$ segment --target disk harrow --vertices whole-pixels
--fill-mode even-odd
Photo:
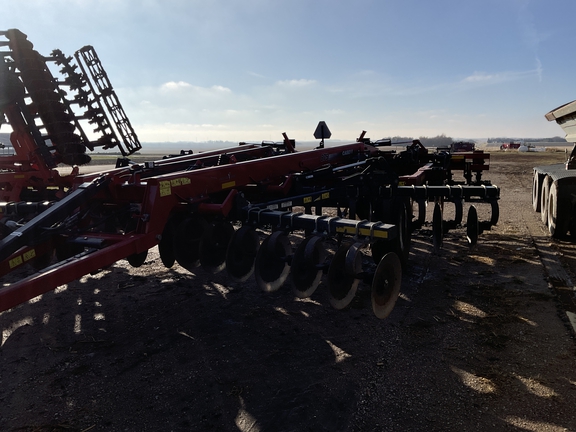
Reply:
[[[189,151],[137,165],[127,157],[140,147],[115,95],[92,47],[85,47],[75,55],[81,72],[58,50],[47,61],[60,65],[66,80],[49,79],[54,102],[49,104],[68,125],[69,132],[85,149],[119,147],[123,156],[113,169],[81,176],[76,167],[65,179],[57,176],[54,164],[66,160],[81,164],[89,156],[59,139],[59,134],[50,132],[45,116],[35,117],[37,103],[46,93],[34,96],[14,52],[21,49],[12,41],[27,42],[25,36],[16,30],[1,33],[7,37],[12,51],[5,54],[0,86],[1,107],[14,131],[14,143],[27,142],[27,152],[18,152],[19,161],[28,158],[20,172],[13,166],[1,175],[13,175],[5,192],[5,203],[0,203],[0,274],[5,282],[0,291],[0,312],[36,296],[126,259],[134,268],[146,264],[149,249],[157,246],[163,266],[170,268],[177,264],[188,271],[227,272],[232,280],[244,282],[253,276],[258,287],[266,292],[276,291],[289,282],[296,298],[311,297],[324,279],[333,308],[344,309],[352,302],[361,283],[370,284],[373,311],[378,318],[386,318],[392,311],[400,290],[401,273],[409,264],[411,233],[431,223],[426,221],[428,203],[434,203],[432,226],[434,246],[438,251],[447,230],[463,227],[464,202],[470,202],[466,224],[468,243],[475,244],[480,233],[497,223],[499,189],[480,178],[489,165],[489,155],[476,151],[453,154],[442,151],[430,152],[418,140],[410,142],[401,152],[393,149],[389,140],[370,141],[363,132],[355,142],[336,146],[323,145],[330,132],[322,121],[320,146],[312,150],[296,151],[296,143],[285,134],[281,143],[247,144],[196,154]],[[81,123],[87,118],[101,135],[97,141],[89,141]],[[491,215],[487,221],[478,221],[477,204],[490,205]],[[454,207],[454,219],[445,222],[442,212],[450,202]],[[10,274],[16,271],[29,275],[17,281]],[[454,173],[462,171],[463,181],[454,180]],[[31,275],[24,267],[29,263],[35,270]],[[77,115],[72,104],[86,110]],[[105,110],[115,112],[110,122]],[[58,193],[45,193],[52,186]],[[74,91],[74,98],[64,97]]]
[[[118,168],[95,174],[77,175],[69,192],[63,199],[51,203],[9,204],[0,207],[13,223],[3,225],[9,233],[0,243],[0,274],[5,275],[27,263],[36,267],[49,266],[39,272],[0,290],[0,309],[7,309],[44,292],[125,259],[134,267],[145,264],[149,248],[158,246],[162,263],[169,268],[176,263],[194,273],[199,266],[213,274],[226,269],[232,280],[245,281],[254,273],[257,286],[268,292],[278,290],[290,276],[294,294],[302,298],[312,296],[324,277],[330,293],[330,302],[336,309],[344,309],[352,300],[361,281],[371,284],[373,309],[377,317],[386,318],[398,297],[402,270],[408,263],[411,233],[425,222],[422,210],[428,202],[436,203],[433,226],[438,249],[446,228],[460,226],[463,202],[475,200],[489,203],[496,212],[487,225],[497,222],[498,187],[488,185],[426,185],[426,173],[438,174],[432,164],[428,169],[419,168],[422,185],[400,186],[402,178],[393,171],[394,159],[399,154],[363,142],[296,152],[292,141],[286,137],[280,144],[250,144],[198,154],[190,154]],[[480,229],[475,207],[471,205],[467,223],[471,245],[476,242]],[[442,221],[442,207],[447,202],[453,202],[460,215],[452,222]],[[19,227],[15,218],[35,212],[39,213]],[[298,245],[291,243],[295,235],[304,238]],[[327,250],[327,243],[336,247],[334,255]],[[411,211],[415,202],[418,207],[418,217]],[[372,255],[372,263],[364,257]]]

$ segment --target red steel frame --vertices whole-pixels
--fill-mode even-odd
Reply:
[[[157,170],[162,171],[172,163],[188,165],[192,162],[227,153],[234,154],[232,149],[214,151],[206,155],[202,154],[154,162],[151,168],[144,168],[140,171],[129,167],[115,169],[104,173],[77,176],[73,181],[77,185],[91,181],[103,175],[110,178],[109,186],[93,199],[108,200],[113,203],[126,203],[139,204],[140,210],[138,223],[135,232],[124,234],[81,233],[83,237],[103,240],[103,249],[83,253],[55,265],[0,290],[0,311],[8,309],[89,273],[108,266],[131,255],[144,252],[158,244],[165,225],[172,211],[196,205],[196,211],[201,214],[218,214],[225,217],[230,210],[233,198],[245,188],[255,184],[268,187],[273,194],[277,194],[283,190],[283,184],[290,173],[311,171],[327,164],[338,166],[357,160],[358,156],[375,154],[377,149],[359,142],[346,145],[274,156],[268,155],[258,159],[201,168],[191,171],[178,171],[157,175]],[[22,248],[0,263],[0,276],[26,263],[28,257],[38,255],[49,246],[42,244],[34,247]],[[261,149],[239,147],[239,154],[253,152],[254,157]],[[218,193],[224,193],[225,198],[219,202],[212,202],[211,197]]]

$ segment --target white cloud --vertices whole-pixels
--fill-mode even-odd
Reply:
[[[316,84],[317,80],[299,79],[294,79],[292,80],[287,80],[279,81],[278,80],[277,85],[287,87],[305,87],[310,86]]]
[[[172,81],[173,82],[169,82],[162,84],[161,89],[166,90],[175,90],[183,88],[188,88],[192,87],[191,84],[181,81],[176,82]]]
[[[488,74],[481,72],[474,72],[474,74],[463,79],[462,82],[474,83],[477,82],[485,82],[494,80],[497,75],[492,74]]]
[[[228,94],[232,92],[229,88],[219,85],[214,85],[210,87],[204,87],[196,86],[186,82],[182,81],[174,82],[176,81],[172,81],[163,84],[159,87],[161,92],[173,92],[177,91],[190,90],[196,93],[207,95],[212,94]]]
[[[460,84],[467,85],[486,85],[499,84],[501,83],[515,81],[531,77],[541,78],[542,68],[538,60],[536,69],[524,71],[507,71],[495,73],[490,73],[475,71],[473,74],[466,77],[460,81]]]

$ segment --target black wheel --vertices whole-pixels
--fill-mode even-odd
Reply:
[[[561,196],[559,196],[557,182],[553,182],[550,187],[548,203],[548,228],[552,237],[557,238],[561,238],[565,237],[570,228],[571,218],[571,206],[569,201],[563,200]]]
[[[535,171],[533,176],[532,193],[532,204],[534,212],[541,212],[541,189],[544,177],[544,176],[540,174]]]
[[[144,263],[146,259],[148,254],[148,250],[142,252],[133,254],[127,257],[126,259],[129,263],[131,266],[136,268],[142,266]]]
[[[543,179],[540,197],[541,213],[541,219],[543,224],[547,225],[548,221],[548,205],[550,185],[551,181],[549,176],[547,174]]]

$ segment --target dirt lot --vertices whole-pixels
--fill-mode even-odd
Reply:
[[[177,266],[165,270],[155,249],[144,266],[133,270],[125,262],[66,286],[0,315],[0,431],[479,431],[576,431],[576,344],[564,309],[572,307],[576,249],[568,242],[550,241],[531,207],[531,167],[564,160],[563,154],[494,152],[488,178],[502,188],[499,225],[481,236],[479,245],[469,249],[463,228],[447,234],[441,254],[433,254],[429,225],[414,234],[409,269],[404,273],[400,299],[388,320],[378,320],[371,312],[369,287],[362,287],[349,310],[337,311],[330,307],[326,290],[322,284],[310,300],[296,300],[288,287],[270,295],[257,290],[253,282],[231,284],[224,273],[212,276],[200,270],[192,274]]]

